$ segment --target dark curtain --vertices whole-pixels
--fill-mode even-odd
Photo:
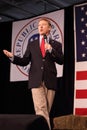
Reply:
[[[0,75],[1,78],[0,83],[0,97],[1,95],[0,102],[0,113],[29,113],[34,113],[34,110],[32,100],[31,93],[27,88],[28,85],[27,81],[17,82],[10,82],[10,64],[9,60],[3,53],[3,49],[7,49],[7,50],[11,51],[11,42],[12,26],[12,22],[8,22],[4,23],[0,23],[0,38],[1,42],[0,47],[0,70],[1,68]]]
[[[0,23],[0,70],[1,68],[0,75],[0,80],[1,78],[0,85],[0,97],[1,95],[0,102],[0,113],[21,113],[32,114],[34,113],[34,109],[32,100],[31,91],[27,89],[28,83],[27,81],[17,82],[11,82],[9,81],[10,71],[10,63],[8,58],[3,54],[2,50],[5,49],[11,51],[11,40],[12,26],[12,22],[7,22],[3,23]],[[53,106],[51,112],[51,116],[54,117],[55,117],[63,115],[72,114],[73,112],[73,105],[74,87],[74,32],[73,28],[74,30],[73,22],[74,24],[73,17],[73,7],[71,6],[72,7],[65,8],[65,18],[64,23],[65,29],[64,27],[65,32],[64,39],[64,65],[63,76],[62,78],[58,78],[58,90],[57,90]]]
[[[73,10],[73,6],[70,7],[66,8],[65,9],[65,15],[64,28],[65,26],[64,31],[64,64],[63,77],[59,79],[58,80],[58,91],[57,91],[53,106],[52,110],[51,115],[55,117],[58,116],[66,115],[71,114],[73,114],[73,104],[74,100],[73,102],[74,94],[74,25]]]

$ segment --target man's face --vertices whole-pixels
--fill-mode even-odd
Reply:
[[[47,21],[43,20],[41,20],[38,25],[38,30],[40,35],[49,34],[50,30],[51,30],[51,28]]]

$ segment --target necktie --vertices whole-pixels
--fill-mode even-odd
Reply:
[[[40,49],[41,48],[42,55],[44,58],[45,54],[45,41],[43,37],[41,43]]]

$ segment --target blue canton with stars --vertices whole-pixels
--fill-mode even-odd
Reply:
[[[39,34],[36,34],[32,35],[29,39],[29,43],[34,41],[38,39],[39,38]]]
[[[76,30],[76,46],[77,60],[78,62],[83,61],[87,61],[87,2],[86,4],[75,7],[75,18],[76,22],[75,20],[76,24],[75,22]]]

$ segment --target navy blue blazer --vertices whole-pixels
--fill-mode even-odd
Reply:
[[[47,88],[50,89],[56,90],[57,88],[57,72],[55,64],[55,62],[62,65],[64,61],[64,56],[62,50],[62,44],[58,42],[51,39],[49,41],[50,45],[51,43],[52,49],[51,53],[47,51],[46,54],[46,55],[43,59],[41,52],[39,42],[39,36],[38,39],[32,40],[34,41],[29,42],[26,50],[25,53],[22,58],[18,57],[19,56],[14,56],[14,58],[13,63],[17,65],[24,66],[28,65],[30,61],[31,63],[31,64],[29,72],[29,83],[28,88],[34,88],[39,87],[42,81],[44,81]]]

